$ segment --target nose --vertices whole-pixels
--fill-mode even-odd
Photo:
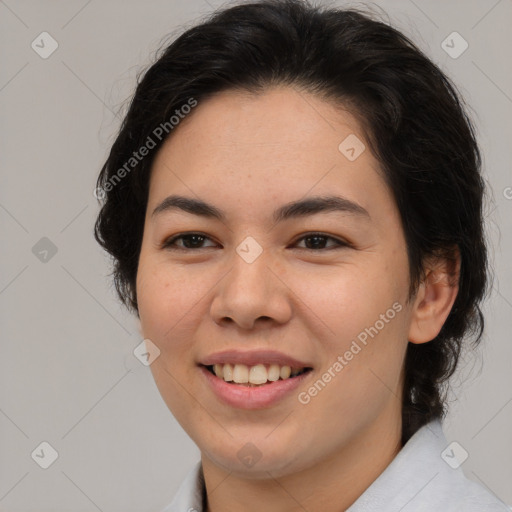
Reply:
[[[213,299],[210,310],[212,318],[219,325],[234,323],[240,328],[249,330],[254,329],[256,323],[267,324],[284,324],[290,319],[292,312],[290,290],[272,267],[270,260],[265,254],[265,250],[255,261],[248,263],[235,253],[233,257],[233,266],[220,282]]]

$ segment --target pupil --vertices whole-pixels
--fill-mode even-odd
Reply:
[[[314,247],[312,248],[318,248],[318,245],[323,247],[325,244],[325,237],[323,236],[314,235],[306,238],[307,242],[309,240],[314,240],[316,241],[312,244],[310,244],[306,243],[307,247],[309,245],[313,245]],[[320,243],[318,244],[318,243],[320,240]],[[309,247],[307,248],[311,248],[313,247]],[[322,243],[323,240],[324,243]]]
[[[194,247],[201,244],[202,240],[204,237],[200,235],[187,235],[187,236],[183,238],[184,244],[187,248]],[[195,243],[190,244],[191,239],[195,239]]]

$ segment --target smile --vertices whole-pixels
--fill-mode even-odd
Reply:
[[[256,365],[249,367],[245,365],[234,365],[224,364],[217,367],[220,377],[215,374],[215,365],[208,366],[202,365],[198,367],[207,385],[219,401],[229,406],[248,410],[268,408],[275,405],[294,392],[312,373],[312,368],[296,368],[292,376],[292,367],[286,366],[280,367],[276,365],[279,370],[279,377],[275,380],[269,380],[277,376],[277,369],[263,365]],[[261,383],[250,382],[249,377],[251,368],[258,368],[253,373],[253,379]],[[232,369],[232,378],[229,382],[225,380],[224,373],[226,371],[227,378],[230,378],[230,365]],[[235,382],[240,379],[246,382]],[[283,371],[284,378],[280,377]],[[265,376],[265,382],[262,381]]]
[[[243,364],[228,364],[218,364],[207,366],[208,370],[219,378],[227,382],[249,386],[259,386],[280,380],[284,380],[295,377],[309,370],[309,368],[293,368],[287,365],[281,366],[277,364],[266,365],[262,364],[258,364],[250,366]]]

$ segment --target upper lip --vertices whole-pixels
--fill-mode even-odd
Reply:
[[[296,359],[283,353],[271,350],[254,350],[250,351],[230,350],[218,352],[209,355],[200,361],[200,364],[207,366],[218,364],[225,364],[229,363],[240,364],[244,364],[248,366],[253,366],[259,364],[277,364],[281,366],[289,366],[295,368],[302,368],[313,367],[310,363]]]

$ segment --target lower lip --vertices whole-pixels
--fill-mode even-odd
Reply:
[[[230,406],[245,409],[260,409],[269,407],[275,404],[294,391],[310,374],[311,370],[292,378],[272,382],[261,386],[251,387],[229,383],[215,376],[204,366],[198,367],[207,380],[213,391],[220,400]]]

